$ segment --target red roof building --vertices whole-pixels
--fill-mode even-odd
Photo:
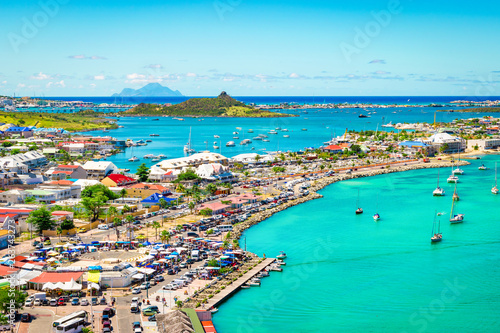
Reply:
[[[127,176],[119,174],[110,174],[101,181],[103,184],[109,187],[125,186],[137,183],[137,180]]]
[[[73,280],[76,282],[81,283],[83,272],[43,272],[42,274],[36,277],[29,281],[29,289],[41,290],[44,284],[50,282],[54,283],[60,282],[64,283]]]
[[[322,149],[324,152],[337,153],[342,153],[343,149],[341,146],[337,145],[329,145],[327,146],[322,148]]]

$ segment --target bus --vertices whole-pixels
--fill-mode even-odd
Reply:
[[[216,227],[218,228],[221,232],[225,232],[232,231],[233,227],[232,225],[220,225]]]
[[[77,318],[72,320],[71,320],[57,326],[56,329],[57,333],[81,333],[86,324],[86,320],[82,318]]]
[[[77,319],[82,319],[85,321],[89,320],[88,319],[88,315],[87,311],[81,310],[83,311],[78,311],[57,320],[53,322],[53,332],[55,333],[59,332],[56,328],[61,325],[64,324],[68,323],[70,321]]]

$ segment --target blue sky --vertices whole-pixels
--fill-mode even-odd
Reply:
[[[150,82],[158,82],[188,96],[213,96],[224,90],[235,96],[273,95],[277,96],[300,95],[332,96],[373,95],[435,95],[500,96],[500,4],[492,1],[364,0],[344,1],[202,0],[183,1],[45,0],[37,1],[17,0],[2,4],[2,23],[0,27],[0,94],[39,96],[108,96],[126,87],[139,88]]]

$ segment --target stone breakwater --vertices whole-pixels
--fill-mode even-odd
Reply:
[[[353,179],[406,171],[423,169],[438,168],[469,165],[470,163],[466,161],[456,161],[453,164],[449,161],[441,161],[437,163],[422,163],[403,166],[405,165],[391,166],[390,168],[366,170],[350,174],[337,174],[314,181],[309,190],[310,193],[306,196],[287,202],[271,209],[256,213],[247,220],[234,226],[231,235],[231,239],[239,239],[244,231],[252,226],[257,224],[277,213],[291,207],[305,202],[311,200],[322,198],[323,196],[316,192],[327,186],[336,182]]]

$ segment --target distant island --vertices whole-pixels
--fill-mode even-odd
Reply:
[[[193,98],[181,103],[173,105],[163,105],[142,103],[129,110],[120,114],[148,115],[165,116],[187,116],[195,117],[199,116],[222,117],[289,117],[293,115],[274,112],[258,109],[247,105],[229,96],[226,92],[222,92],[217,98]]]
[[[135,89],[127,88],[123,89],[121,93],[117,94],[117,92],[110,97],[170,97],[183,96],[178,90],[174,91],[169,88],[162,85],[158,83],[150,83],[145,86],[139,89]]]

